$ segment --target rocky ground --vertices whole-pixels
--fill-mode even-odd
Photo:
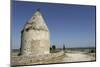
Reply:
[[[65,55],[55,58],[43,61],[41,61],[33,63],[34,64],[42,64],[55,63],[68,62],[75,62],[88,61],[94,61],[95,59],[94,53],[93,52],[91,56],[91,54],[77,53],[65,53]]]
[[[72,62],[76,62],[89,61],[95,61],[96,60],[95,53],[96,52],[90,53],[89,53],[78,51],[67,51],[69,52],[65,52],[65,54],[56,58],[54,58],[46,60],[42,61],[44,60],[32,63],[33,64],[44,64],[57,63],[62,63],[65,62],[63,63],[67,62],[65,63]],[[18,54],[16,53],[11,54],[14,56],[15,56]]]
[[[84,61],[91,61],[95,60],[95,57],[89,54],[81,53],[66,53],[65,57],[62,59],[62,62],[71,62]]]
[[[91,56],[91,54],[79,53],[65,53],[65,55],[64,56],[53,59],[41,62],[38,63],[40,64],[53,63],[60,63],[67,62],[65,63],[70,62],[76,62],[89,61],[95,61],[96,59],[94,55],[96,54],[94,53],[93,52]]]

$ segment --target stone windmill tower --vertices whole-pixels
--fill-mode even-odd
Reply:
[[[34,56],[40,55],[49,54],[50,44],[50,38],[48,29],[43,17],[39,9],[38,9],[31,18],[28,22],[28,24],[27,22],[23,29],[21,33],[21,52],[20,50],[21,55],[26,55],[24,56],[29,55],[36,55]]]

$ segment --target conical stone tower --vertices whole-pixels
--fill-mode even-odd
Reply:
[[[32,55],[37,55],[35,56],[40,55],[49,54],[50,46],[50,38],[48,29],[43,17],[40,11],[41,10],[37,10],[32,17],[24,27],[21,33],[21,52],[20,50],[22,56],[23,55],[29,55],[27,56]]]

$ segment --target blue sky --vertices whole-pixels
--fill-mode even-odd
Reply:
[[[52,46],[53,44],[57,46],[57,47],[61,47],[62,49],[64,43],[66,47],[90,47],[95,46],[95,22],[96,24],[95,20],[96,14],[95,16],[96,9],[95,11],[96,7],[94,6],[89,6],[83,5],[85,6],[80,5],[64,4],[52,4],[32,2],[13,1],[12,8],[12,33],[11,31],[12,35],[11,34],[12,38],[12,48],[19,48],[20,46],[20,42],[21,38],[20,40],[21,35],[20,31],[24,28],[23,27],[32,16],[36,10],[36,9],[40,8],[40,10],[45,20],[50,32],[50,38]]]

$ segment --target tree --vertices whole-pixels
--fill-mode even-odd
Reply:
[[[63,50],[65,50],[65,44],[63,44]]]
[[[56,48],[56,46],[54,45],[52,45],[52,49],[55,50]]]

